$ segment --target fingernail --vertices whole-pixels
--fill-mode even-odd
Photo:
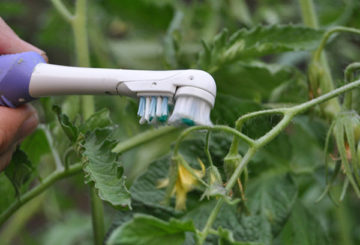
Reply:
[[[24,122],[21,127],[19,131],[19,138],[22,138],[29,135],[30,134],[35,130],[37,126],[39,121],[37,113],[34,113],[34,114],[24,121]]]
[[[45,52],[43,51],[41,51],[40,55],[43,57],[46,62],[50,61],[49,60]]]

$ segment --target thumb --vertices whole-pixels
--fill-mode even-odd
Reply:
[[[36,112],[34,108],[29,105],[25,105],[15,109],[6,107],[0,106],[0,154],[7,151],[10,148],[21,141],[25,137],[33,132],[37,126],[38,122],[38,117]]]
[[[29,51],[33,51],[38,53],[43,56],[43,58],[47,61],[49,60],[48,59],[44,51],[26,42],[19,38],[11,28],[6,24],[4,20],[0,17],[0,54],[10,54],[24,52]]]

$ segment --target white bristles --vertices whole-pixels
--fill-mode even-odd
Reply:
[[[144,119],[149,122],[150,114],[150,97],[146,97],[145,100],[146,101],[145,104],[145,110]]]
[[[185,124],[190,126],[195,125],[212,125],[210,118],[210,114],[211,106],[208,102],[200,98],[192,96],[187,95],[177,96],[173,112],[169,120],[169,124]],[[147,96],[145,97],[140,97],[140,100],[138,114],[141,118],[139,122],[140,124],[147,123],[159,123],[165,122],[168,118],[168,103],[169,97],[164,97]]]
[[[156,117],[160,117],[161,115],[162,103],[162,99],[161,97],[157,97],[156,113]]]
[[[141,96],[140,99],[139,103],[138,116],[140,116],[141,117],[139,122],[140,124],[149,123],[156,123],[160,122],[162,123],[166,121],[168,117],[168,97],[152,96],[150,97],[146,96]]]
[[[168,122],[172,124],[203,125],[207,125],[211,126],[212,124],[210,119],[210,115],[211,105],[207,102],[199,98],[191,96],[179,96],[176,100],[174,109],[172,114]]]

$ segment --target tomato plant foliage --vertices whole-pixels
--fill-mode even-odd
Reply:
[[[33,41],[48,49],[55,63],[69,62],[61,54],[71,53],[72,41],[66,40],[63,45],[55,45],[54,39],[62,40],[73,27],[78,66],[88,63],[86,52],[79,43],[86,44],[87,38],[80,38],[78,32],[82,15],[97,16],[87,20],[88,27],[81,30],[88,34],[91,65],[98,67],[121,67],[139,69],[201,69],[209,72],[215,78],[218,88],[215,106],[210,114],[214,127],[183,127],[139,125],[136,116],[137,102],[132,99],[107,96],[89,97],[44,98],[35,104],[39,111],[41,123],[38,129],[17,148],[10,164],[0,175],[0,240],[9,245],[13,240],[22,244],[55,244],[60,240],[65,244],[121,244],[187,244],[258,245],[358,244],[360,240],[355,231],[360,227],[358,212],[354,207],[359,206],[360,186],[360,169],[358,129],[357,71],[360,67],[359,62],[345,67],[360,56],[356,43],[360,17],[353,9],[360,4],[352,1],[332,6],[326,1],[316,1],[313,7],[300,0],[301,9],[283,1],[135,1],[88,1],[87,9],[84,0],[76,0],[73,19],[67,17],[68,2],[54,1],[54,8],[40,9],[46,13],[43,25],[35,32],[39,38]],[[27,7],[6,1],[0,4],[0,13],[9,16],[9,23],[19,11],[27,11]],[[44,234],[36,233],[32,228],[22,228],[25,223],[39,219],[38,225],[45,229]],[[12,235],[22,231],[39,235],[32,243]],[[88,199],[87,184],[95,195]],[[64,19],[71,24],[56,28]],[[318,14],[314,23],[309,18],[314,12]],[[354,36],[343,36],[342,32],[351,32]],[[326,57],[320,54],[328,46]],[[58,182],[50,192],[42,193]]]

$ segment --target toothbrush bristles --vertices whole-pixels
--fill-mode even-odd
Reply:
[[[157,102],[156,104],[156,97],[152,96],[154,97],[151,97],[150,107],[149,116],[150,114],[149,119],[150,123],[151,122],[155,116],[156,106]]]
[[[139,123],[142,124],[147,122],[148,123],[157,122],[155,121],[163,122],[167,121],[169,109],[168,111],[168,97],[152,96],[145,96],[147,97],[141,96],[140,99],[139,103],[138,116],[140,116],[141,117]]]
[[[139,104],[138,112],[137,115],[141,117],[143,117],[145,112],[145,97],[140,97]]]

